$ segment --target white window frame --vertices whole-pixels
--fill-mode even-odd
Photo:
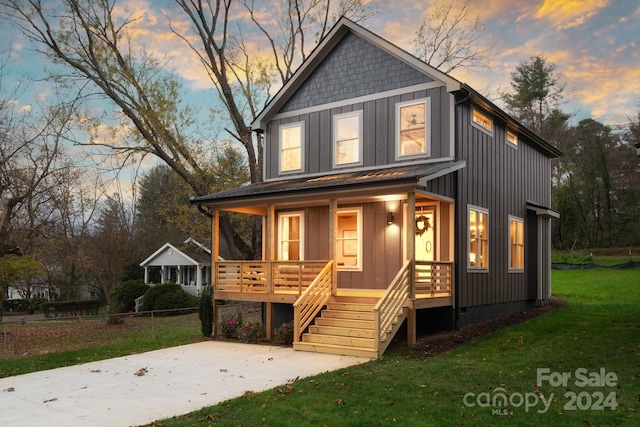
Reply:
[[[333,147],[332,151],[333,159],[333,167],[336,168],[358,166],[363,164],[363,117],[362,110],[333,115],[333,132],[332,139]],[[338,142],[337,138],[338,134],[338,121],[344,118],[351,117],[355,115],[358,119],[358,157],[357,161],[345,163],[338,163]]]
[[[526,260],[525,255],[525,236],[524,219],[514,216],[508,216],[508,249],[509,257],[508,264],[510,272],[524,272],[524,265]],[[521,246],[522,250],[522,265],[520,266],[513,267],[512,248],[513,245],[512,240],[512,227],[511,229],[512,222],[522,224],[522,235],[520,236],[521,240],[518,240],[517,228],[516,226],[516,241],[515,243],[516,249]]]
[[[421,157],[429,157],[431,154],[431,98],[425,98],[421,99],[403,102],[396,104],[396,124],[395,128],[396,144],[396,159],[414,158]],[[401,154],[401,138],[400,134],[401,130],[401,109],[407,107],[420,104],[424,105],[424,117],[422,118],[424,125],[424,139],[425,143],[424,152],[412,154]]]
[[[489,210],[484,208],[472,205],[467,205],[467,270],[470,272],[488,272],[490,264],[489,254],[490,252],[490,242],[489,223],[490,221]],[[477,214],[486,214],[486,230],[484,236],[486,237],[477,237],[473,238],[471,232],[471,213],[473,210]],[[479,257],[486,256],[486,266],[482,266],[482,262],[478,262],[476,266],[471,266],[471,246],[472,240],[478,240],[478,253],[474,254],[476,257],[481,256]],[[486,240],[486,253],[482,253],[482,242]]]
[[[348,208],[338,208],[336,211],[337,216],[341,214],[352,213],[356,213],[356,237],[357,235],[356,252],[357,262],[355,266],[351,266],[337,265],[337,271],[362,271],[363,240],[362,223],[362,207],[350,207]],[[336,261],[337,262],[339,246],[341,242],[345,239],[338,235],[339,228],[338,227],[339,220],[336,220],[335,231],[335,239]]]
[[[505,134],[505,139],[508,145],[514,148],[518,148],[519,138],[517,133],[509,129],[506,129]]]
[[[300,231],[300,236],[298,240],[299,244],[300,260],[304,260],[304,211],[289,211],[285,212],[281,212],[277,214],[278,220],[278,260],[285,260],[283,257],[283,249],[282,245],[285,240],[283,238],[283,220],[287,218],[295,217],[299,217]],[[290,242],[294,240],[288,239],[287,242]]]
[[[493,137],[494,126],[494,122],[492,118],[486,113],[472,106],[471,122],[472,126],[473,126],[487,134]],[[484,120],[481,121],[476,117],[478,116]]]
[[[279,174],[283,174],[294,173],[304,171],[304,157],[305,135],[305,124],[303,120],[299,122],[284,124],[279,126],[279,143],[278,160]],[[283,169],[283,131],[286,129],[295,128],[297,127],[300,131],[300,145],[298,148],[300,152],[300,169]],[[288,150],[292,150],[295,148],[288,148]]]

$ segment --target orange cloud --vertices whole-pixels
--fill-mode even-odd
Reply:
[[[559,29],[565,29],[582,25],[585,22],[598,13],[599,10],[607,6],[609,0],[545,0],[543,4],[538,10],[534,16],[535,18],[548,20]]]

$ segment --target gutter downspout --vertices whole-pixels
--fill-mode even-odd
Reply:
[[[460,330],[460,305],[458,288],[462,277],[462,269],[461,244],[457,244],[461,240],[457,232],[455,235],[454,254],[455,265],[453,289],[454,295],[454,329]],[[458,107],[470,100],[470,93],[462,88],[461,91],[465,93],[465,97],[455,102],[454,112],[455,128],[455,149],[456,157],[461,157],[462,147],[460,131],[462,124],[462,118],[458,114]],[[454,197],[456,201],[455,208],[455,218],[460,218],[460,222],[466,216],[459,198],[461,191],[461,177],[462,169],[459,169],[456,173],[455,193]],[[454,227],[455,233],[459,227]],[[458,123],[460,119],[460,126]]]

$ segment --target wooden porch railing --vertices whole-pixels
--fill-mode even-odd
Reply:
[[[276,293],[302,294],[323,269],[327,261],[273,261],[269,270],[269,261],[223,261],[215,263],[215,290],[225,292],[267,293],[271,287],[271,292]]]
[[[416,298],[427,297],[443,297],[452,295],[453,271],[453,262],[433,261],[415,261],[415,292]]]
[[[399,323],[398,314],[402,312],[405,303],[410,294],[412,270],[413,262],[407,261],[397,274],[388,287],[386,292],[378,301],[374,307],[375,317],[375,330],[376,350],[379,356],[383,353],[391,340],[387,340],[387,334],[391,333],[394,327],[394,320]]]
[[[293,305],[294,311],[294,326],[293,330],[294,342],[299,342],[303,332],[309,325],[330,299],[335,288],[333,281],[335,265],[335,261],[328,261],[322,270]]]

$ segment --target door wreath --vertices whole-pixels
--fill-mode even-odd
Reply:
[[[419,236],[421,236],[430,228],[430,224],[429,219],[427,216],[421,214],[420,216],[416,217],[415,222],[415,234]]]

